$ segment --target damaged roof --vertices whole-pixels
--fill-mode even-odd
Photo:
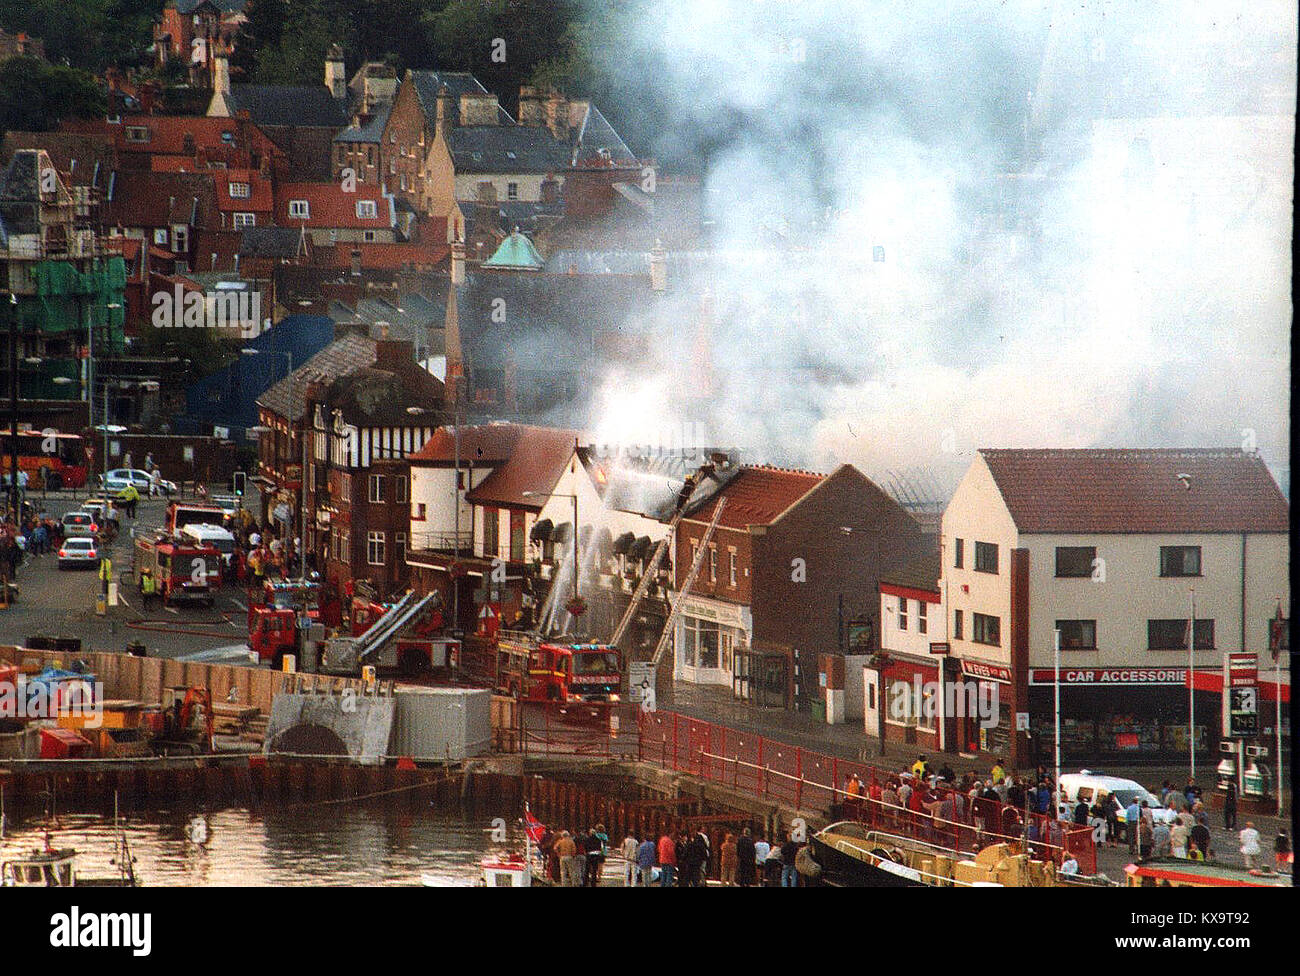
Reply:
[[[350,334],[328,345],[288,376],[268,388],[257,401],[257,405],[293,422],[299,421],[304,414],[305,386],[313,381],[329,382],[362,368],[371,366],[377,361],[378,345],[376,341],[368,337]]]

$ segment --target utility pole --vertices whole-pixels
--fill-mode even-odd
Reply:
[[[21,523],[18,451],[18,411],[19,387],[17,345],[19,340],[17,298],[14,293],[9,292],[9,328],[11,393],[10,400],[11,419],[10,428],[10,503],[14,513],[15,525]]]

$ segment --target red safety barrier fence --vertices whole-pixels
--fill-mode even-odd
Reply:
[[[554,702],[519,702],[516,716],[517,726],[515,730],[521,752],[534,754],[591,756],[632,759],[637,758],[639,730],[635,706],[619,703],[591,702],[561,704]]]
[[[727,785],[737,791],[801,809],[818,809],[845,819],[861,819],[865,813],[882,821],[879,825],[933,843],[948,845],[944,838],[960,850],[973,852],[988,844],[1010,839],[1029,842],[1040,858],[1050,854],[1059,865],[1066,850],[1077,859],[1080,874],[1096,874],[1096,844],[1091,829],[989,799],[973,798],[956,790],[938,789],[929,810],[889,806],[869,798],[873,787],[886,784],[900,774],[861,762],[829,756],[758,735],[665,711],[640,714],[640,759]],[[859,777],[863,797],[844,809],[846,783],[854,773]]]

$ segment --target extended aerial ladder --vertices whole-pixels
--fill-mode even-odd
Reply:
[[[674,515],[669,524],[665,537],[660,540],[646,569],[626,609],[609,642],[612,646],[619,646],[640,604],[647,594],[673,538],[677,527],[687,509],[683,504]]]
[[[672,606],[663,631],[651,659],[652,667],[657,668],[672,638],[676,621],[681,611],[708,553],[708,545],[716,529],[726,504],[726,498],[719,498],[712,519],[699,543],[694,559],[680,591],[672,602]]]

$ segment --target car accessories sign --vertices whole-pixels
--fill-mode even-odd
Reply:
[[[1187,668],[1092,668],[1064,667],[1060,671],[1061,685],[1108,686],[1151,685],[1186,685]],[[1035,668],[1030,671],[1030,685],[1053,685],[1055,680],[1055,668]]]

